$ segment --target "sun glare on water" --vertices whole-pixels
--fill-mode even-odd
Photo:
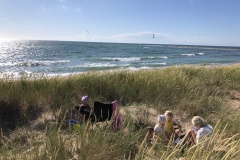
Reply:
[[[0,42],[4,42],[15,41],[17,39],[0,39]]]

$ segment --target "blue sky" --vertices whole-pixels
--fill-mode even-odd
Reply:
[[[209,45],[240,46],[240,0],[0,0],[0,39],[25,39],[48,40],[92,41],[103,42],[140,43],[174,44]],[[154,33],[156,38],[151,38]]]

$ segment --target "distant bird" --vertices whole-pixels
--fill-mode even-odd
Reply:
[[[155,34],[153,34],[152,37],[155,38]]]
[[[86,29],[87,35],[89,35],[89,31],[87,30]]]

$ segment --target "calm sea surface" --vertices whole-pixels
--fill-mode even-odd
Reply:
[[[213,65],[239,63],[240,61],[240,47],[191,46],[179,45],[168,45],[156,44],[152,45],[148,44],[128,44],[106,43],[82,42],[50,41],[0,41],[0,74],[11,74],[16,76],[24,74],[38,73],[42,73],[50,75],[60,75],[98,70],[127,69],[135,70],[145,68],[159,68],[169,66],[176,66],[184,64]]]

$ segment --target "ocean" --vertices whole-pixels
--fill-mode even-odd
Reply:
[[[240,47],[210,46],[173,45],[159,44],[135,44],[113,43],[81,42],[59,41],[0,41],[0,72],[1,76],[6,75],[19,76],[27,74],[63,75],[92,71],[98,71],[120,69],[126,69],[133,70],[153,68],[161,68],[169,66],[177,66],[185,64],[194,65],[220,65],[231,64],[240,62]]]

